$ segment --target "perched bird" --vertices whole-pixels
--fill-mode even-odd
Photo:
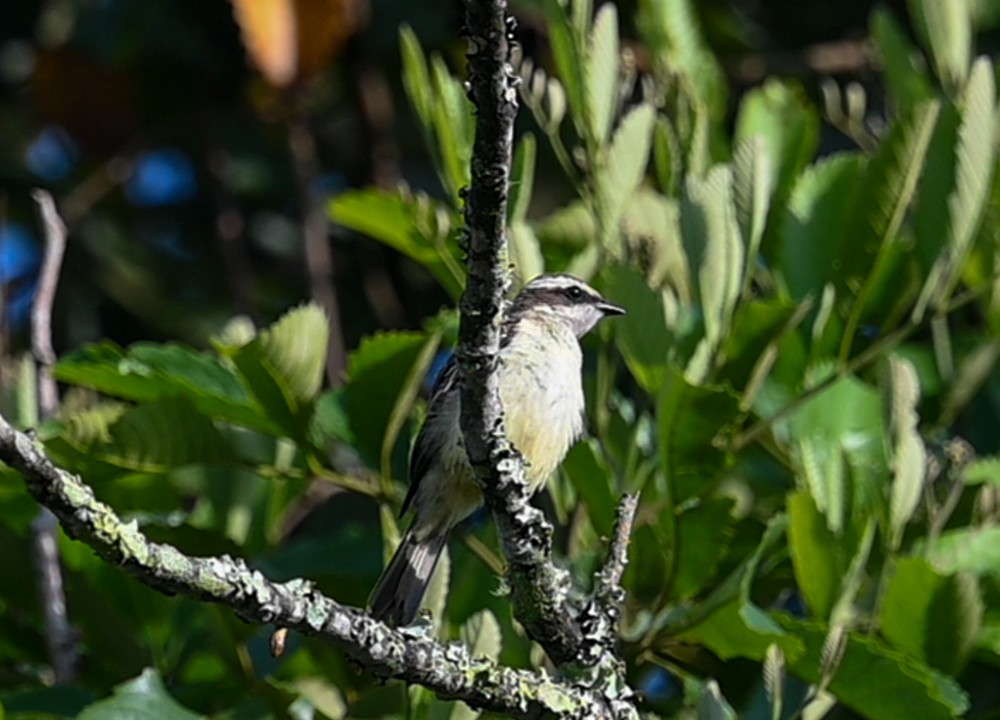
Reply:
[[[543,485],[584,429],[585,405],[581,375],[582,353],[578,340],[606,316],[624,314],[624,309],[608,301],[583,281],[564,273],[539,276],[526,284],[507,309],[501,339],[499,381],[507,437],[526,459],[526,478],[533,492]],[[396,626],[412,623],[451,530],[483,503],[483,499],[464,448],[460,426],[460,374],[453,358],[442,374],[430,401],[427,418],[416,440],[410,459],[410,487],[400,514],[413,510],[413,520],[399,547],[373,591],[370,604],[373,616]]]

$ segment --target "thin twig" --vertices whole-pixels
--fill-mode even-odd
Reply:
[[[59,281],[66,245],[67,229],[57,210],[52,196],[48,191],[37,189],[31,193],[38,207],[39,217],[44,229],[45,253],[31,315],[32,341],[32,351],[39,368],[38,380],[39,386],[39,412],[42,420],[49,420],[57,414],[59,402],[57,386],[51,372],[56,360],[52,339],[52,316],[55,296]]]
[[[45,253],[31,315],[31,337],[32,351],[37,364],[38,402],[39,418],[43,421],[50,420],[57,414],[59,405],[58,388],[51,372],[56,360],[52,337],[52,313],[66,246],[67,231],[50,192],[37,188],[32,193],[44,231]],[[76,635],[69,621],[64,585],[57,544],[58,523],[56,517],[43,506],[31,525],[36,574],[43,610],[47,648],[55,684],[69,684],[75,680],[78,657]]]
[[[591,598],[581,613],[579,620],[583,635],[583,646],[578,661],[585,665],[595,665],[603,658],[615,658],[614,648],[618,640],[621,611],[625,598],[625,592],[621,585],[621,580],[628,563],[628,547],[638,505],[638,495],[624,495],[617,509],[615,526],[604,565],[597,574]],[[614,669],[620,669],[622,664],[618,663]]]

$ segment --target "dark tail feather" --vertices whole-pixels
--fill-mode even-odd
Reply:
[[[404,626],[412,622],[419,608],[429,582],[448,538],[448,532],[417,540],[411,530],[406,535],[375,587],[370,600],[371,613],[376,618],[394,626]]]

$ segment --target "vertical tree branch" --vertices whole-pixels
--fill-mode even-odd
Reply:
[[[31,315],[31,335],[32,351],[38,367],[38,407],[40,419],[44,421],[55,416],[59,407],[58,387],[51,373],[56,357],[52,341],[52,312],[66,246],[67,231],[50,193],[37,188],[31,195],[36,203],[45,238],[45,253]],[[48,508],[42,507],[31,525],[38,586],[43,609],[47,648],[55,683],[66,684],[75,681],[78,656],[75,633],[69,621],[65,593],[57,543],[58,520]]]
[[[552,528],[537,509],[530,505],[530,495],[524,477],[522,460],[505,437],[497,372],[503,302],[507,286],[506,220],[514,119],[516,115],[516,79],[509,65],[509,30],[505,0],[466,0],[466,26],[469,42],[469,94],[477,109],[470,187],[466,195],[465,219],[469,277],[460,305],[459,358],[463,374],[461,420],[467,452],[483,488],[485,500],[496,521],[506,559],[515,615],[557,664],[574,660],[580,645],[580,631],[566,605],[569,577],[550,562]]]

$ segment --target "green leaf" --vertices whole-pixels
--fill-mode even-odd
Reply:
[[[614,135],[605,160],[594,178],[598,207],[603,219],[602,226],[607,237],[603,239],[607,246],[618,237],[618,230],[627,202],[642,182],[648,162],[655,112],[651,105],[644,103],[634,108],[625,116]]]
[[[732,173],[733,183],[732,193],[736,219],[742,237],[746,259],[743,283],[744,288],[749,286],[767,221],[776,179],[772,166],[775,160],[768,154],[768,148],[761,136],[753,136],[740,143],[734,152]]]
[[[800,657],[804,648],[801,640],[780,626],[771,615],[752,603],[734,600],[709,615],[706,619],[680,635],[678,639],[698,642],[704,645],[723,660],[735,658],[749,658],[759,661],[764,659],[769,646],[777,645],[789,660]]]
[[[896,562],[893,574],[882,597],[880,623],[882,635],[895,646],[909,655],[954,677],[961,671],[975,647],[982,621],[983,604],[975,578],[969,574],[941,575],[925,559],[917,557],[903,557]]]
[[[392,410],[403,387],[410,369],[416,360],[426,340],[425,334],[410,332],[380,333],[364,338],[357,350],[350,354],[348,365],[347,380],[344,390],[344,400],[359,451],[371,467],[378,467],[383,438]]]
[[[841,660],[835,669],[828,689],[847,707],[872,720],[895,720],[918,717],[922,720],[952,720],[966,712],[969,706],[968,696],[955,681],[888,647],[874,638],[858,633],[849,633]],[[792,634],[804,644],[805,652],[792,657],[786,653],[789,671],[810,683],[819,682],[823,664],[822,657],[829,630],[824,623],[798,620],[782,614],[774,614],[774,619],[784,631]]]
[[[884,78],[890,94],[898,110],[904,113],[909,111],[919,103],[932,98],[934,93],[920,53],[910,42],[905,32],[896,21],[891,11],[883,7],[876,7],[871,16],[870,25],[870,34],[880,55]]]
[[[1000,576],[1000,526],[988,526],[986,527],[958,528],[944,532],[936,538],[919,542],[915,546],[915,550],[922,552],[939,571],[946,574],[968,571],[980,575]]]
[[[199,720],[202,716],[190,711],[178,703],[168,692],[159,674],[153,668],[147,668],[137,677],[117,686],[112,696],[88,706],[78,716],[78,720],[120,720],[127,717],[136,720]]]
[[[687,264],[679,241],[680,233],[679,205],[676,201],[648,188],[640,188],[631,198],[626,208],[622,224],[622,229],[637,265],[646,272],[650,286],[654,288],[665,287],[677,295],[678,299],[685,304],[690,303],[691,293]],[[668,327],[675,318],[668,318]]]
[[[566,92],[573,121],[579,133],[585,136],[585,81],[584,77],[586,64],[585,55],[582,45],[583,38],[575,30],[566,11],[567,4],[562,0],[544,0],[543,6],[545,13],[553,61]]]
[[[842,285],[844,278],[840,270],[853,252],[853,239],[847,231],[856,212],[862,185],[864,162],[861,156],[854,154],[841,154],[822,161],[808,168],[797,181],[789,199],[778,254],[778,268],[792,298],[797,301],[810,296],[818,296],[827,282],[835,282]]]
[[[626,308],[629,312],[615,322],[615,340],[631,373],[642,387],[651,392],[660,386],[666,372],[671,346],[671,339],[667,329],[662,297],[650,288],[642,277],[632,269],[621,266],[613,266],[602,273],[602,287],[608,298]]]
[[[613,473],[601,454],[599,447],[594,440],[588,439],[576,444],[570,451],[563,462],[562,467],[585,505],[591,523],[598,534],[605,537],[610,537],[613,530],[615,510],[617,504],[616,495],[612,487]]]
[[[828,618],[839,595],[842,566],[837,553],[838,539],[826,525],[823,515],[817,510],[816,505],[808,493],[799,491],[789,496],[787,504],[790,521],[788,532],[788,543],[797,585],[814,617]]]
[[[908,5],[915,27],[929,47],[937,75],[948,90],[955,92],[963,86],[969,71],[972,53],[972,17],[970,0],[955,0],[947,3],[936,0],[909,0]]]
[[[704,37],[697,18],[696,4],[689,0],[641,0],[639,4],[638,26],[654,54],[655,62],[668,74],[675,74],[681,77],[686,92],[706,108],[714,119],[721,118],[726,109],[726,80],[715,56]]]
[[[985,483],[991,484],[1000,487],[1000,457],[996,456],[978,458],[965,467],[963,473],[963,480],[968,485],[975,485]]]
[[[450,72],[442,59],[436,55],[431,58],[431,75],[435,92],[434,104],[432,108],[433,125],[436,135],[436,143],[440,158],[438,165],[439,172],[443,170],[444,183],[456,201],[460,200],[461,190],[469,185],[471,169],[471,156],[474,132],[473,106],[461,84]]]
[[[676,519],[677,547],[673,549],[676,556],[672,598],[687,599],[702,591],[714,580],[717,565],[727,551],[733,532],[733,499],[724,497],[715,497],[699,503],[679,514]]]
[[[911,114],[897,122],[883,141],[867,169],[859,225],[852,244],[854,250],[841,259],[849,283],[863,282],[854,302],[841,345],[840,360],[845,363],[859,326],[866,311],[886,316],[884,308],[893,306],[908,283],[906,274],[912,265],[903,261],[908,254],[909,233],[903,234],[903,224],[915,200],[940,112],[940,104],[934,100],[915,107]]]
[[[88,345],[63,357],[54,368],[54,375],[60,381],[89,387],[108,395],[138,402],[150,401],[173,396],[184,396],[206,415],[270,433],[278,432],[274,424],[255,403],[237,373],[214,356],[173,343],[160,344],[137,343],[124,350],[109,340],[98,344]]]
[[[537,150],[537,143],[532,133],[525,133],[521,138],[516,148],[512,164],[510,184],[510,195],[508,209],[508,222],[513,223],[525,220],[532,199]]]
[[[584,70],[587,125],[595,146],[603,145],[607,139],[618,98],[619,52],[618,23],[617,11],[614,5],[608,1],[599,8],[593,24]]]
[[[938,310],[946,304],[958,281],[985,213],[990,194],[996,162],[996,141],[997,121],[995,80],[992,66],[987,58],[979,58],[974,65],[962,98],[961,116],[955,150],[955,165],[954,184],[948,195],[947,204],[948,229],[945,246],[935,260],[915,311],[916,317],[921,317],[928,304]],[[925,246],[934,244],[934,238],[928,238],[923,242]]]
[[[420,120],[425,127],[429,127],[431,123],[433,97],[430,79],[424,54],[417,37],[409,25],[403,25],[400,29],[400,49],[403,71],[402,80],[411,104]]]
[[[768,185],[775,188],[776,193],[780,198],[786,196],[792,185],[816,152],[819,138],[819,118],[804,92],[800,88],[778,80],[769,79],[761,87],[753,89],[744,96],[738,112],[733,144],[737,147],[755,136],[760,136],[764,144],[773,176]]]
[[[464,284],[464,272],[457,258],[457,249],[449,234],[455,222],[452,211],[443,205],[424,196],[408,197],[397,191],[392,192],[370,189],[342,193],[333,198],[328,209],[333,221],[381,242],[423,265],[453,297],[458,298]]]
[[[738,415],[738,399],[727,390],[692,385],[675,368],[668,368],[657,397],[657,416],[662,470],[673,497],[673,503],[677,505],[718,479],[729,462],[729,453],[721,446],[722,434]]]
[[[329,320],[323,310],[316,304],[307,304],[291,310],[258,336],[257,340],[264,360],[288,389],[295,402],[301,404],[312,401],[318,393],[323,381],[329,335]]]
[[[735,307],[741,293],[745,261],[745,251],[736,222],[732,193],[732,172],[729,166],[713,167],[704,181],[689,176],[681,204],[681,226],[684,248],[697,295],[700,302],[705,332],[705,339],[714,352],[728,332]]]
[[[918,429],[919,418],[917,412],[920,395],[919,382],[913,365],[906,360],[893,357],[889,359],[888,383],[886,389],[890,432],[892,436],[894,452],[892,461],[893,481],[890,498],[890,530],[893,546],[899,547],[905,529],[919,504],[924,485],[926,454]]]
[[[164,398],[140,405],[128,411],[110,428],[111,440],[105,459],[115,464],[143,472],[163,472],[175,467],[191,463],[221,461],[228,457],[228,447],[210,419],[201,413],[188,401],[182,398]]]
[[[521,221],[515,221],[508,227],[509,257],[515,273],[522,284],[543,273],[545,269],[545,260],[541,250],[540,243],[531,226]]]
[[[845,377],[805,402],[787,420],[776,424],[775,431],[782,442],[791,444],[803,469],[804,480],[818,508],[824,515],[831,530],[838,533],[856,524],[850,520],[866,517],[880,508],[883,487],[888,475],[886,460],[888,456],[886,435],[883,423],[881,399],[877,390],[852,377]],[[825,376],[823,371],[817,371],[808,380],[809,385]]]
[[[502,643],[501,629],[495,615],[489,610],[482,610],[471,616],[462,627],[460,634],[463,644],[474,657],[485,657],[496,661],[500,654]]]

